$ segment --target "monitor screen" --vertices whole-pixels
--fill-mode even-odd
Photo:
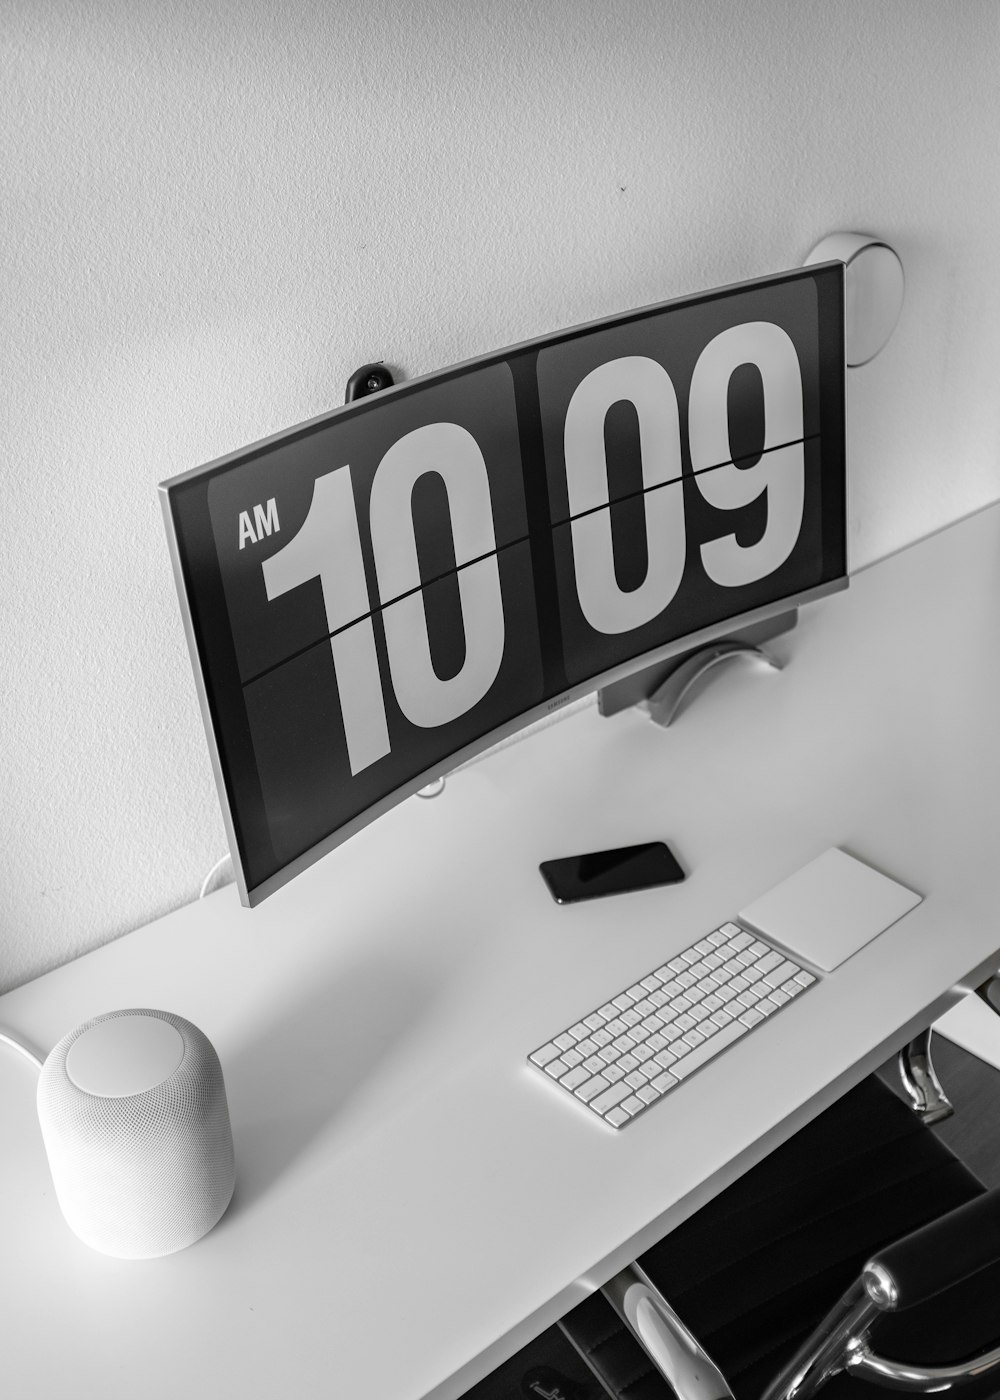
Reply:
[[[846,583],[844,267],[832,262],[676,300],[549,336],[381,391],[164,483],[161,491],[179,593],[241,898],[252,905],[406,795],[497,741],[589,691],[702,639],[817,597]]]

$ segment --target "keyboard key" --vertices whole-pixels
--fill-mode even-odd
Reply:
[[[642,1111],[646,1105],[643,1100],[636,1095],[632,1095],[621,1102],[620,1107],[632,1115]]]
[[[765,976],[765,980],[771,987],[776,988],[780,986],[799,971],[796,964],[786,959],[781,961],[770,971]]]
[[[677,1061],[671,1067],[670,1072],[679,1079],[685,1078],[724,1048],[745,1034],[748,1028],[735,1019],[726,1027],[720,1028],[716,1034],[696,1049]]]
[[[590,1077],[586,1069],[582,1065],[572,1069],[559,1081],[561,1086],[571,1091],[576,1089],[579,1085],[585,1082]]]
[[[617,1128],[629,1121],[631,1115],[620,1107],[615,1107],[606,1114],[604,1116],[605,1121]]]
[[[553,1043],[549,1042],[532,1053],[529,1057],[530,1061],[540,1068],[544,1068],[547,1063],[559,1054],[559,1050]]]
[[[596,1095],[609,1087],[607,1080],[600,1075],[596,1075],[577,1087],[574,1091],[575,1095],[585,1103],[589,1103]]]
[[[590,1103],[591,1108],[602,1114],[619,1104],[625,1099],[631,1096],[631,1089],[622,1082],[613,1086],[591,1098]]]

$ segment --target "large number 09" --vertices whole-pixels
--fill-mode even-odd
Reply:
[[[504,618],[488,476],[482,453],[471,434],[454,423],[433,423],[405,434],[385,453],[372,480],[369,521],[391,680],[399,707],[410,723],[429,728],[446,724],[471,709],[490,690],[499,670],[504,648]],[[349,465],[318,477],[306,520],[291,541],[262,565],[268,600],[315,578],[320,579],[352,775],[390,752],[386,711]],[[464,664],[455,675],[442,681],[433,669],[411,510],[412,490],[417,479],[429,470],[440,474],[446,488],[452,525],[459,594],[466,641]]]
[[[681,477],[680,423],[676,393],[666,369],[650,358],[635,356],[612,360],[591,371],[576,388],[565,415],[564,447],[576,587],[582,614],[594,629],[605,634],[625,633],[646,624],[666,609],[679,587],[686,559],[686,534]],[[803,401],[799,360],[788,334],[772,322],[744,322],[719,334],[703,349],[693,372],[689,400],[689,444],[696,485],[711,506],[726,511],[740,509],[767,492],[767,525],[759,541],[742,547],[733,533],[701,545],[702,564],[711,579],[722,586],[739,586],[768,576],[789,556],[800,533],[804,502]],[[615,574],[603,425],[610,407],[620,401],[632,402],[638,419],[648,564],[645,580],[633,590],[622,591]],[[763,453],[753,467],[739,468],[732,462],[728,420],[728,388],[733,372],[744,363],[756,366],[762,378],[765,414]]]

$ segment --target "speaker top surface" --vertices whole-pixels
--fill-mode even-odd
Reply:
[[[184,1058],[184,1041],[180,1033],[169,1021],[136,1012],[101,1020],[87,1029],[73,1041],[66,1058],[66,1072],[73,1083],[85,1093],[106,1098],[124,1097],[144,1093],[162,1083],[175,1073]]]

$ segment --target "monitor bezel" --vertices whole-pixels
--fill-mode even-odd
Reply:
[[[601,688],[672,657],[711,643],[738,630],[846,589],[849,583],[848,537],[848,485],[846,455],[846,354],[841,379],[840,423],[844,426],[841,453],[843,462],[841,510],[844,572],[812,588],[784,595],[755,609],[735,614],[698,631],[685,634],[572,685],[450,753],[446,764],[439,762],[415,774],[258,883],[250,885],[247,880],[206,677],[203,668],[174,507],[183,488],[202,482],[236,465],[323,428],[343,417],[379,408],[388,398],[414,393],[425,386],[453,379],[466,372],[613,326],[626,324],[679,307],[793,280],[814,278],[828,269],[841,270],[841,347],[846,347],[845,266],[835,260],[756,278],[675,298],[538,337],[404,382],[316,416],[163,481],[158,487],[185,634],[238,891],[243,906],[254,907],[367,826],[436,779],[463,766],[521,731],[527,730]]]

